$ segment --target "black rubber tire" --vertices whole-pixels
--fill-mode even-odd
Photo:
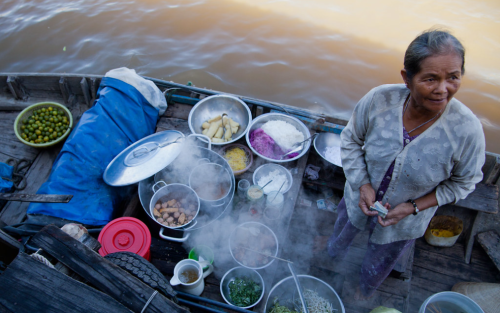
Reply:
[[[152,288],[162,293],[173,302],[178,303],[176,294],[169,282],[157,268],[144,258],[136,254],[129,252],[117,252],[106,255],[105,258],[139,279]]]

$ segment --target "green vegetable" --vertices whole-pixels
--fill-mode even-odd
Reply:
[[[233,281],[229,282],[229,294],[231,303],[237,306],[242,307],[246,307],[251,305],[257,302],[261,295],[262,291],[262,287],[248,277],[244,276],[240,278],[238,277]]]
[[[268,313],[298,313],[297,311],[293,311],[288,308],[288,307],[280,305],[277,299],[278,298],[275,298],[273,306],[271,308]]]

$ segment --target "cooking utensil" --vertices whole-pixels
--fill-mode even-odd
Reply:
[[[155,142],[151,145],[147,146],[142,146],[132,152],[131,157],[130,159],[125,161],[127,163],[132,163],[132,165],[134,161],[130,161],[135,159],[139,160],[145,155],[151,153],[157,149],[166,147],[167,146],[173,144],[182,142],[185,138],[184,136],[179,136],[173,141],[167,141],[160,143]]]
[[[240,245],[241,248],[257,253],[264,255],[268,257],[283,261],[285,262],[292,263],[291,261],[274,256],[271,255],[263,252],[246,247],[242,245]]]
[[[152,190],[155,192],[150,202],[149,211],[150,215],[155,221],[158,224],[163,228],[175,229],[180,228],[187,229],[189,224],[193,223],[192,225],[196,224],[195,220],[197,216],[200,209],[200,201],[198,196],[193,189],[188,186],[181,184],[171,184],[167,185],[165,182],[161,181],[153,185]],[[170,226],[163,224],[156,219],[154,215],[154,208],[157,202],[162,199],[166,199],[170,200],[175,199],[179,201],[183,200],[187,202],[186,208],[190,205],[194,205],[195,209],[194,217],[189,221],[182,225],[178,226]],[[157,185],[161,185],[161,184],[165,185],[157,190],[156,189]]]
[[[246,138],[247,144],[253,152],[262,158],[268,161],[272,162],[281,163],[293,161],[298,159],[304,155],[307,151],[311,145],[309,141],[305,142],[302,151],[296,156],[292,158],[283,160],[277,159],[273,159],[265,156],[261,154],[253,148],[250,142],[250,133],[260,128],[264,124],[269,121],[284,121],[292,125],[299,131],[303,134],[304,138],[310,136],[310,132],[303,122],[294,117],[287,115],[279,113],[267,113],[259,116],[253,120],[246,134]]]
[[[290,263],[288,263],[288,266],[295,282],[300,298],[302,305],[302,312],[307,313],[309,313],[307,304],[304,298],[302,290],[302,287],[293,268],[293,265]]]
[[[328,283],[313,276],[307,275],[297,275],[297,279],[299,280],[303,290],[311,290],[317,292],[318,295],[328,301],[332,306],[335,313],[335,309],[340,313],[345,313],[345,309],[340,298],[336,292]],[[297,288],[293,276],[288,276],[274,285],[266,297],[266,301],[263,312],[269,312],[272,307],[273,307],[275,299],[277,298],[280,304],[286,306],[292,310],[296,310],[293,306],[294,298]]]
[[[43,194],[30,194],[8,193],[0,193],[0,200],[15,201],[25,202],[48,203],[68,203],[73,197],[73,195],[65,195]]]
[[[264,281],[261,275],[255,270],[243,267],[235,267],[226,272],[221,280],[220,287],[220,291],[223,298],[226,302],[234,307],[238,307],[231,303],[231,300],[229,287],[229,283],[233,281],[237,278],[246,277],[252,280],[258,284],[262,288],[261,294],[258,300],[248,306],[244,307],[239,307],[243,309],[248,309],[253,307],[259,303],[263,297],[265,290],[265,286]]]
[[[283,182],[283,183],[274,197],[271,202],[274,202],[275,199],[280,192],[286,182],[287,181]]]
[[[196,218],[196,224],[191,225],[187,228],[181,228],[173,229],[161,227],[152,216],[150,210],[150,201],[154,194],[151,188],[156,181],[156,177],[161,178],[160,175],[151,176],[144,179],[139,182],[138,187],[139,198],[143,208],[150,218],[146,221],[152,233],[159,233],[162,239],[178,242],[184,242],[189,239],[189,234],[193,231],[201,230],[212,223],[228,214],[232,209],[235,186],[235,181],[234,176],[230,167],[226,160],[220,155],[209,148],[191,144],[191,140],[180,146],[179,156],[166,166],[164,170],[181,169],[182,174],[176,175],[176,171],[166,171],[167,176],[163,177],[163,180],[168,183],[179,183],[188,185],[190,170],[197,164],[207,161],[206,163],[216,163],[223,166],[229,174],[231,182],[230,189],[226,197],[222,199],[223,204],[219,206],[206,206],[203,201],[200,201],[200,209]],[[192,167],[187,171],[182,171],[187,162]],[[170,146],[159,150],[162,154],[164,149],[169,149]],[[164,131],[157,134],[169,132],[170,131]],[[180,132],[173,131],[175,135]]]
[[[280,159],[283,160],[284,157],[293,153],[295,153],[301,150],[302,150],[302,143],[303,143],[313,138],[318,134],[316,133],[311,136],[303,141],[300,142],[293,145],[294,148],[288,152],[283,155],[282,155]]]
[[[274,258],[270,258],[271,260],[266,263],[263,262],[257,263],[253,266],[249,266],[248,259],[245,259],[246,255],[239,259],[237,254],[239,246],[243,245],[249,247],[245,243],[257,244],[257,243],[261,244],[261,239],[265,236],[274,241],[268,248],[272,252],[271,255],[277,256],[279,248],[278,239],[272,230],[264,224],[257,222],[246,222],[237,226],[233,231],[229,237],[229,249],[232,256],[235,261],[242,266],[256,270],[265,268],[274,262]]]
[[[339,167],[342,167],[340,156],[340,149],[341,143],[340,134],[327,132],[322,132],[317,135],[314,139],[313,144],[316,151],[324,160]],[[335,156],[335,160],[328,160],[326,157],[326,149],[329,147],[335,147],[338,154]]]
[[[269,181],[263,186],[260,188],[264,189],[267,185],[273,181],[274,180],[271,180]]]
[[[134,143],[117,155],[108,165],[104,173],[103,178],[106,183],[112,186],[124,186],[136,183],[154,175],[176,159],[182,150],[182,144],[177,141],[179,137],[185,137],[180,131],[168,130],[162,132],[156,133],[146,137]],[[165,145],[162,149],[158,149],[159,144],[170,143]],[[151,151],[148,153],[142,154],[146,151]]]
[[[203,99],[196,104],[189,112],[188,120],[189,128],[193,134],[202,134],[202,124],[208,120],[224,113],[225,113],[234,121],[240,124],[238,131],[234,134],[232,134],[232,138],[229,142],[213,143],[215,145],[226,145],[236,141],[245,135],[252,120],[252,116],[249,108],[243,101],[233,96],[225,95],[215,95]]]
[[[288,169],[281,165],[273,163],[267,163],[260,166],[255,170],[252,178],[253,180],[253,184],[258,185],[258,182],[264,177],[269,176],[271,172],[277,171],[281,174],[286,176],[286,180],[288,183],[287,187],[282,190],[282,193],[285,194],[291,187],[293,182],[293,178],[291,173]],[[265,190],[266,194],[273,190]],[[270,189],[270,187],[266,188]]]

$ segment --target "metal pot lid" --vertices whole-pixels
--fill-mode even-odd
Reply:
[[[173,130],[168,130],[150,135],[136,142],[124,150],[113,159],[108,165],[104,173],[103,178],[106,183],[112,186],[123,186],[133,184],[152,176],[167,166],[178,157],[182,150],[182,143],[184,142],[185,136],[181,132]]]

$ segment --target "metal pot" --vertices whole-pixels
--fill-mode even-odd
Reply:
[[[200,201],[197,195],[193,189],[188,186],[181,184],[176,184],[176,183],[168,185],[165,182],[162,181],[155,183],[152,187],[154,194],[150,201],[149,210],[150,216],[158,224],[162,227],[173,229],[188,229],[196,224],[195,219],[199,212],[200,208]],[[176,199],[178,201],[185,202],[185,210],[190,206],[194,206],[195,211],[191,220],[184,224],[180,226],[168,226],[159,222],[154,216],[153,212],[156,204],[159,200],[166,200]],[[162,184],[165,186],[159,188],[157,187]],[[189,223],[191,225],[188,227]]]
[[[150,216],[149,226],[152,234],[159,234],[159,238],[179,242],[184,242],[189,238],[190,232],[198,230],[225,216],[231,210],[233,197],[235,189],[235,180],[230,166],[224,158],[209,148],[186,144],[177,158],[157,174],[139,182],[138,190],[140,201],[147,214]],[[196,223],[186,229],[182,228],[172,229],[164,227],[160,227],[151,213],[150,207],[150,203],[154,193],[152,187],[158,180],[163,180],[170,185],[174,183],[189,185],[189,175],[196,166],[207,163],[214,163],[223,167],[229,175],[231,185],[226,196],[221,200],[222,204],[213,206],[200,199],[200,209],[196,218]],[[179,174],[173,170],[180,164],[187,163],[186,159],[193,160],[191,168],[184,172]]]
[[[223,166],[216,163],[202,163],[195,167],[191,172],[189,178],[189,185],[197,194],[203,204],[209,207],[215,207],[224,205],[225,201],[224,201],[229,195],[231,188],[231,176],[228,171]]]

